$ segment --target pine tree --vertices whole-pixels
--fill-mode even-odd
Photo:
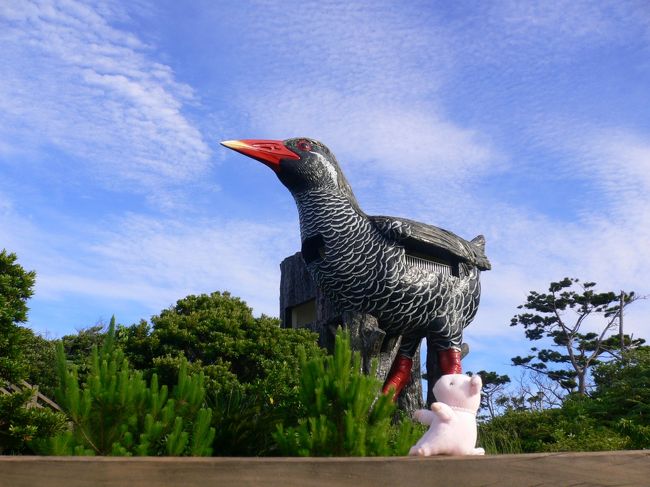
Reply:
[[[61,383],[56,398],[72,420],[72,429],[59,435],[42,448],[45,452],[58,455],[115,455],[119,456],[172,455],[207,456],[211,454],[215,430],[210,427],[212,410],[204,407],[205,392],[203,374],[188,375],[186,363],[182,365],[179,372],[178,383],[169,395],[167,385],[159,386],[157,376],[153,376],[148,387],[140,371],[131,370],[122,350],[115,345],[115,320],[112,318],[102,349],[93,348],[91,362],[85,383],[81,385],[77,373],[76,366],[68,367],[62,345],[57,350],[57,363]]]
[[[547,293],[530,291],[526,303],[517,308],[528,310],[511,318],[511,326],[523,326],[526,338],[532,341],[551,339],[550,348],[531,347],[531,354],[525,357],[518,356],[512,358],[513,364],[543,375],[555,382],[568,392],[576,392],[584,397],[588,393],[590,369],[601,363],[604,356],[619,357],[621,348],[633,349],[643,344],[644,340],[625,335],[621,337],[616,331],[625,307],[642,298],[633,292],[623,294],[623,299],[615,292],[595,292],[595,282],[581,282],[575,278],[565,278],[558,282],[551,282]],[[596,332],[584,330],[588,319],[600,322]]]
[[[338,332],[333,355],[321,357],[307,361],[305,357],[301,357],[300,399],[307,414],[298,421],[298,425],[285,428],[279,425],[274,437],[282,454],[304,456],[368,456],[405,454],[423,432],[407,419],[396,425],[391,425],[397,408],[388,396],[380,394],[381,385],[373,374],[366,375],[361,372],[361,360],[359,352],[351,352],[349,334]]]

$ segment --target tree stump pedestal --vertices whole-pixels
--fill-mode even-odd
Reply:
[[[332,352],[336,330],[341,327],[350,331],[352,349],[361,353],[362,371],[367,374],[372,373],[372,361],[377,360],[376,377],[383,383],[398,352],[401,336],[387,336],[385,332],[379,328],[376,318],[370,315],[356,312],[340,311],[332,301],[322,293],[306,270],[301,254],[297,253],[283,260],[281,264],[280,305],[280,315],[283,328],[307,328],[319,334],[319,344]],[[423,407],[423,398],[420,353],[419,349],[413,359],[412,381],[404,388],[398,399],[398,407],[410,415],[416,410]]]

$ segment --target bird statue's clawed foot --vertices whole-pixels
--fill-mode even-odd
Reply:
[[[382,389],[383,394],[387,395],[392,394],[392,400],[396,401],[399,395],[406,385],[410,384],[413,359],[403,355],[398,355],[393,363],[390,371]]]
[[[462,374],[461,358],[462,356],[461,351],[453,348],[445,350],[438,351],[438,364],[442,375],[455,374]]]

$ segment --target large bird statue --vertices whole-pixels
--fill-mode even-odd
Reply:
[[[412,358],[417,351],[422,338],[426,337],[430,353],[437,352],[439,370],[443,374],[461,373],[461,347],[463,330],[475,316],[480,296],[479,271],[490,269],[490,264],[484,253],[484,239],[481,235],[469,242],[443,229],[401,218],[366,215],[359,206],[350,186],[331,151],[320,142],[305,137],[283,140],[232,140],[221,142],[224,146],[264,163],[274,171],[279,179],[290,191],[298,207],[302,243],[301,251],[307,270],[324,293],[344,311],[355,311],[369,314],[377,318],[379,326],[390,336],[402,335],[401,345],[384,384],[383,391],[395,399],[411,378]]]

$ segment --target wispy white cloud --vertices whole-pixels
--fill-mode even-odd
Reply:
[[[502,66],[509,73],[514,64],[524,64],[529,72],[537,67],[557,63],[564,65],[573,61],[578,53],[597,48],[606,50],[616,46],[628,45],[632,42],[637,45],[650,47],[650,16],[646,2],[633,0],[625,2],[608,1],[592,2],[585,0],[558,0],[551,2],[526,2],[508,1],[477,4],[472,15],[464,16],[459,19],[450,19],[446,27],[449,36],[464,63],[470,63],[475,66],[489,64]]]
[[[648,204],[650,189],[650,133],[644,137],[628,130],[600,128],[589,131],[585,140],[574,142],[572,149],[582,158],[582,171],[585,177],[589,178],[599,190],[604,192],[616,212],[620,214],[624,214],[631,210],[638,203]],[[648,215],[647,210],[641,214],[634,217]]]
[[[547,32],[565,38],[596,40],[600,42],[610,41],[624,41],[629,38],[631,31],[622,32],[620,26],[624,25],[630,28],[634,28],[634,35],[645,31],[649,26],[650,14],[644,1],[626,1],[624,7],[620,2],[612,1],[597,2],[561,0],[542,4],[533,2],[519,2],[512,0],[505,2],[501,2],[492,6],[495,15],[501,18],[503,22],[510,25],[511,29],[524,35],[534,33]],[[566,46],[568,50],[573,46]]]
[[[597,282],[600,290],[633,290],[643,295],[650,294],[646,276],[650,273],[650,186],[647,174],[650,169],[649,138],[629,130],[593,128],[577,122],[569,125],[552,123],[539,133],[539,140],[545,140],[556,151],[560,151],[566,167],[558,169],[561,175],[571,181],[582,181],[588,186],[576,219],[572,221],[543,214],[543,208],[536,210],[519,208],[513,203],[502,202],[489,222],[488,237],[488,255],[492,256],[494,271],[484,274],[484,301],[479,314],[478,326],[469,330],[471,336],[510,334],[507,324],[529,290],[545,291],[550,281],[569,276]],[[642,301],[630,308],[629,331],[639,336],[647,335],[644,316],[650,311],[650,303]]]
[[[276,255],[288,255],[294,252],[293,232],[286,226],[221,218],[193,220],[157,219],[134,214],[91,225],[85,224],[66,229],[66,234],[52,230],[48,231],[31,224],[14,211],[9,210],[0,214],[0,234],[10,236],[2,242],[9,250],[19,252],[20,261],[25,268],[37,270],[36,294],[31,302],[37,306],[49,303],[76,301],[82,303],[87,300],[114,302],[121,306],[134,303],[147,313],[157,313],[185,295],[220,291],[229,291],[245,300],[257,312],[278,316],[279,263]],[[33,323],[39,328],[48,323]],[[79,323],[75,326],[86,326],[92,323]]]
[[[270,225],[246,221],[227,220],[222,218],[202,221],[163,221],[131,215],[114,228],[120,229],[107,232],[88,250],[101,262],[110,262],[110,272],[119,280],[131,279],[165,291],[177,299],[191,290],[201,289],[205,292],[224,288],[246,298],[257,310],[277,315],[277,290],[279,286],[279,263],[274,257],[279,250],[284,249],[288,252],[293,248],[286,228],[276,224]]]
[[[615,274],[637,286],[645,285],[645,278],[650,270],[650,204],[650,134],[643,134],[619,128],[604,129],[600,128],[585,132],[583,139],[574,139],[568,148],[580,162],[580,175],[592,184],[595,192],[600,193],[604,203],[585,212],[584,221],[593,231],[590,242],[583,242],[588,249],[584,254],[591,266],[604,276],[611,275],[611,269],[616,268]]]
[[[248,28],[241,34],[248,57],[245,69],[255,72],[259,69],[260,77],[254,76],[243,80],[243,88],[252,94],[278,81],[286,85],[301,86],[326,86],[343,91],[351,97],[365,96],[376,102],[391,102],[398,98],[418,99],[437,90],[450,62],[450,45],[444,31],[431,23],[420,7],[404,3],[397,8],[393,2],[379,1],[348,2],[340,0],[321,2],[315,0],[286,2],[257,1],[254,8],[234,9],[227,18],[229,22],[242,21]]]
[[[54,148],[76,159],[81,171],[88,168],[113,187],[125,186],[137,190],[194,179],[208,168],[211,152],[195,123],[183,111],[197,101],[190,86],[177,81],[171,67],[155,60],[155,51],[130,32],[113,25],[116,20],[124,21],[124,13],[110,3],[88,4],[74,0],[22,0],[2,3],[0,7],[0,61],[4,67],[0,85],[0,145]]]
[[[453,82],[458,51],[455,41],[435,10],[412,5],[396,6],[390,2],[318,2],[302,2],[294,6],[262,1],[259,9],[245,14],[250,29],[243,36],[252,55],[235,98],[250,119],[251,130],[255,136],[277,138],[303,135],[319,138],[335,152],[363,205],[370,212],[404,214],[403,208],[416,200],[429,209],[450,201],[449,195],[469,180],[505,166],[505,158],[487,134],[467,123],[460,123],[445,107],[443,90]],[[287,12],[310,12],[304,19],[296,18],[286,23]]]
[[[438,181],[445,182],[479,175],[494,163],[495,153],[488,140],[479,133],[459,126],[435,113],[431,113],[420,107],[401,106],[397,103],[377,104],[365,97],[352,97],[329,89],[319,90],[314,87],[307,89],[290,86],[281,92],[260,94],[253,102],[249,97],[248,108],[256,114],[253,126],[264,133],[286,134],[293,136],[317,134],[352,171],[358,171],[360,178],[382,178],[398,175],[404,179],[429,178],[435,175]],[[273,111],[265,109],[272,100],[276,100]]]

